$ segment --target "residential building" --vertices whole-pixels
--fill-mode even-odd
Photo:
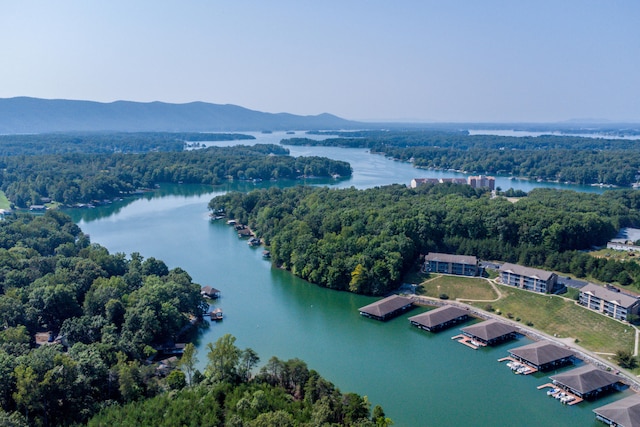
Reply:
[[[495,190],[495,178],[490,176],[478,175],[480,176],[470,176],[467,178],[467,182],[471,187],[476,188],[487,188],[492,191]]]
[[[425,257],[424,270],[428,272],[459,275],[470,276],[475,276],[479,275],[480,270],[476,256],[468,256],[439,253],[428,253]]]
[[[579,303],[588,308],[597,311],[614,318],[623,321],[627,320],[629,314],[637,315],[640,310],[640,300],[636,297],[628,295],[613,287],[607,288],[593,284],[589,284],[580,289]]]
[[[557,281],[558,277],[555,273],[539,269],[527,267],[509,263],[504,263],[500,269],[500,276],[503,284],[514,286],[526,290],[542,293],[552,293],[556,291],[558,287]]]

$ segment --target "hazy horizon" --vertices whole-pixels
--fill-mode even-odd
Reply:
[[[28,2],[5,2],[0,5],[0,35],[4,43],[0,98],[23,96],[50,99],[184,103],[200,101],[217,104],[232,104],[259,111],[303,115],[327,113],[355,121],[425,123],[552,123],[582,120],[589,122],[639,123],[640,117],[640,3],[634,0],[603,1],[470,2],[409,1],[395,4],[378,1],[364,3],[331,1],[319,3],[279,1],[261,3],[212,1],[197,3],[158,1],[88,3],[77,0],[46,1],[36,0]]]

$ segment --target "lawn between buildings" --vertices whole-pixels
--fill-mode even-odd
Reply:
[[[0,209],[9,210],[10,208],[10,203],[6,196],[4,192],[0,191]]]
[[[630,325],[622,323],[578,305],[574,299],[553,295],[539,294],[502,285],[498,286],[503,296],[496,301],[463,301],[485,311],[490,305],[493,312],[511,320],[518,321],[525,327],[530,327],[559,338],[572,338],[578,344],[588,350],[599,353],[614,353],[619,350],[634,351],[635,331]],[[484,279],[449,276],[440,276],[422,283],[420,289],[422,295],[437,298],[444,293],[452,300],[458,299],[467,300],[491,300],[499,298],[492,286]]]

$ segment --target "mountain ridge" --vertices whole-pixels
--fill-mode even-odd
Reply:
[[[159,101],[143,102],[120,100],[107,103],[84,100],[50,99],[27,97],[15,97],[13,98],[0,98],[0,134],[90,131],[120,131],[129,132],[156,131],[179,132],[183,131],[210,132],[243,131],[263,131],[337,129],[352,129],[361,127],[362,123],[344,119],[328,113],[304,116],[287,113],[270,113],[253,110],[233,104],[216,104],[199,101],[178,104]]]

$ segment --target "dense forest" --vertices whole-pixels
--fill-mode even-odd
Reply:
[[[451,132],[429,130],[411,131],[381,131],[337,132],[338,138],[330,138],[323,140],[314,140],[306,138],[294,138],[281,141],[286,145],[330,145],[356,148],[366,148],[395,159],[412,162],[418,168],[451,169],[472,173],[502,175],[584,184],[600,184],[628,186],[638,181],[637,176],[640,170],[640,152],[637,140],[605,139],[546,135],[535,137],[511,137],[487,135],[468,135],[467,131]],[[315,132],[313,134],[332,135],[337,134]]]
[[[352,172],[349,163],[317,157],[291,157],[286,149],[278,145],[261,145],[247,146],[242,145],[229,147],[211,147],[203,149],[173,152],[150,152],[135,154],[114,153],[110,154],[78,153],[33,156],[19,155],[0,158],[0,188],[17,208],[43,204],[43,198],[67,205],[121,197],[142,188],[152,188],[157,183],[182,183],[219,184],[228,179],[250,180],[295,179],[301,176],[313,177],[350,176]]]
[[[306,363],[298,359],[283,361],[273,356],[254,377],[250,371],[259,361],[258,355],[251,349],[241,350],[235,346],[235,337],[225,334],[215,344],[209,344],[208,363],[204,373],[195,375],[190,388],[185,381],[177,392],[161,394],[153,398],[128,404],[121,407],[108,407],[88,422],[89,427],[124,426],[229,426],[248,427],[339,426],[384,427],[392,424],[380,406],[375,407],[371,415],[369,400],[354,393],[343,394],[330,382],[321,377],[316,371],[308,369]],[[183,366],[193,362],[193,357],[189,362],[183,357]]]
[[[183,150],[186,144],[207,141],[221,141],[250,140],[256,138],[250,135],[221,133],[199,133],[195,132],[183,133],[152,132],[114,133],[96,133],[58,133],[14,135],[0,135],[0,156],[34,155],[80,153],[141,153],[153,151],[159,151],[163,152]]]
[[[248,193],[229,193],[212,199],[209,204],[210,210],[226,212],[228,216],[248,224],[270,247],[273,262],[306,280],[329,288],[367,294],[383,295],[398,287],[404,274],[415,266],[421,255],[432,251],[473,255],[486,260],[501,260],[556,270],[605,281],[640,287],[640,268],[636,262],[627,263],[595,258],[582,251],[606,243],[622,227],[640,225],[640,193],[631,190],[606,192],[602,195],[543,189],[536,189],[515,203],[502,197],[490,198],[488,193],[463,185],[444,184],[434,185],[430,184],[413,189],[398,185],[362,190],[352,189],[305,188],[259,190]]]
[[[155,347],[179,338],[180,333],[191,326],[191,319],[200,318],[207,306],[201,298],[199,285],[194,283],[186,272],[178,268],[169,270],[163,262],[154,258],[144,259],[134,252],[128,260],[123,254],[111,254],[103,247],[91,243],[69,217],[58,211],[50,211],[41,217],[24,214],[10,216],[0,222],[0,406],[6,412],[18,411],[33,425],[60,425],[85,420],[106,401],[123,402],[157,394],[161,387],[155,375],[155,369],[141,362],[156,353]],[[49,331],[52,343],[35,348],[36,333]]]
[[[99,418],[117,416],[119,404],[132,403],[128,408],[149,407],[171,400],[177,409],[194,406],[194,395],[212,403],[207,414],[215,413],[216,418],[201,419],[189,425],[224,425],[231,418],[271,420],[261,413],[278,412],[272,416],[297,419],[313,416],[343,425],[356,424],[357,419],[369,416],[368,402],[356,395],[343,395],[298,360],[284,362],[272,359],[254,381],[251,373],[260,359],[250,348],[242,351],[234,347],[231,336],[210,347],[209,362],[203,374],[194,369],[194,345],[186,344],[185,357],[177,363],[182,369],[165,373],[149,362],[165,348],[193,333],[197,321],[208,307],[200,295],[200,288],[182,268],[169,269],[163,261],[133,253],[128,259],[123,253],[110,254],[105,248],[91,242],[66,214],[53,210],[42,215],[14,214],[0,222],[0,425],[55,426],[86,422],[102,408],[112,408]],[[197,385],[197,387],[168,397],[164,392]],[[187,411],[192,420],[204,412]],[[97,425],[125,425],[96,421]],[[141,401],[158,396],[147,404]]]

